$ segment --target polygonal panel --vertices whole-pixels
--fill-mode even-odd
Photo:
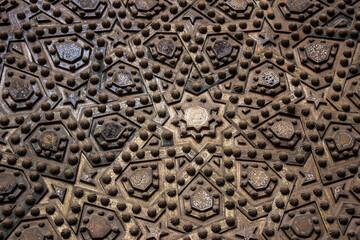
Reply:
[[[319,43],[315,42],[306,47],[306,53],[308,57],[312,60],[317,63],[320,63],[326,60],[328,60],[330,53],[330,47],[323,43]]]
[[[283,138],[287,140],[290,140],[294,134],[295,132],[295,130],[293,124],[290,122],[286,121],[280,122],[276,122],[276,123],[270,127],[270,130],[279,138]]]
[[[222,58],[230,55],[232,51],[232,45],[226,40],[216,40],[213,45],[213,48],[215,53],[217,57],[218,58]]]
[[[139,11],[148,11],[155,7],[158,3],[158,1],[156,0],[148,0],[150,1],[144,0],[135,0],[134,3],[136,7]]]
[[[77,61],[80,57],[81,58],[82,53],[82,49],[80,45],[75,42],[73,42],[67,41],[69,42],[64,42],[56,44],[55,47],[59,55],[59,58],[62,60],[67,61],[71,63],[75,62],[76,59]]]
[[[303,216],[295,216],[291,225],[291,228],[297,236],[304,238],[305,238],[309,237],[313,230],[314,229],[313,226],[311,219],[309,215],[305,215]]]
[[[85,10],[89,10],[93,9],[97,6],[99,1],[97,0],[72,0],[73,2],[81,8]]]
[[[213,197],[205,190],[201,187],[199,187],[193,194],[190,199],[191,203],[191,206],[195,209],[199,210],[200,211],[205,211],[213,207]]]
[[[360,23],[359,0],[152,0],[0,0],[0,240],[56,240],[60,239],[83,240],[226,240],[241,239],[292,240],[299,239],[321,240],[340,239],[355,240],[359,238],[360,164],[360,48],[359,39]]]
[[[145,191],[152,183],[152,170],[150,169],[138,169],[133,172],[129,179],[132,186],[137,189],[143,191]]]
[[[10,85],[9,90],[10,94],[15,101],[19,101],[26,100],[33,94],[33,89],[29,81],[22,79],[18,78],[14,78],[10,83]]]
[[[164,55],[168,57],[172,57],[175,51],[175,44],[173,40],[169,38],[164,38],[159,40],[156,46],[157,50],[159,53]]]

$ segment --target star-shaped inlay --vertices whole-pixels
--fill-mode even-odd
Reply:
[[[180,127],[180,132],[182,137],[191,136],[199,142],[205,136],[214,136],[216,127],[222,124],[222,120],[218,116],[218,108],[212,108],[206,103],[206,99],[196,100],[192,101],[192,98],[189,102],[177,107],[176,109],[178,116],[171,123]]]
[[[109,33],[108,38],[113,42],[112,45],[113,47],[117,47],[120,44],[126,45],[126,40],[129,36],[129,35],[122,32],[120,27],[117,25],[116,24],[111,33]]]
[[[331,187],[331,191],[332,191],[335,202],[337,202],[341,196],[342,197],[348,198],[348,196],[344,189],[345,189],[345,183],[341,184],[340,184],[333,187]]]
[[[66,100],[65,98],[64,104],[71,104],[75,110],[76,108],[79,103],[83,103],[85,102],[84,98],[79,95],[81,95],[80,90],[76,92],[71,92],[65,91]]]
[[[126,42],[125,41],[128,36],[129,35],[124,36],[119,34],[115,34],[115,33],[111,35],[110,34],[108,38],[113,42],[113,47],[117,47],[120,44],[124,44],[125,46]]]
[[[2,130],[0,130],[0,144],[6,145],[6,143],[5,138],[8,133],[8,131]]]
[[[164,236],[168,235],[168,232],[164,231],[161,226],[162,225],[161,222],[156,226],[146,226],[146,228],[148,231],[149,232],[147,236],[146,235],[146,240],[159,240]]]
[[[310,91],[310,95],[307,99],[307,102],[312,103],[315,105],[315,109],[319,109],[318,108],[320,104],[325,104],[326,106],[326,102],[323,98],[324,93],[318,93]]]
[[[195,12],[194,10],[191,10],[189,11],[184,15],[182,19],[185,20],[189,20],[192,25],[194,25],[197,19],[198,20],[203,19],[203,18],[200,14]]]
[[[241,228],[242,229],[240,233],[235,234],[235,236],[245,240],[256,240],[260,239],[255,234],[257,227],[252,227],[243,225]]]
[[[63,204],[64,200],[67,190],[67,188],[60,186],[52,184],[51,185],[53,189],[53,192],[51,193],[50,198],[58,198]]]
[[[122,35],[117,34],[113,34],[108,37],[108,38],[113,41],[113,46],[115,47],[120,44],[124,44],[125,46],[125,38],[127,38],[122,36]]]
[[[316,176],[313,170],[308,170],[310,171],[299,171],[299,172],[302,176],[303,177],[302,184],[303,185],[304,185],[315,182],[316,180]]]
[[[271,46],[276,46],[276,40],[279,36],[279,34],[275,33],[274,32],[270,25],[265,21],[263,25],[262,30],[259,32],[250,34],[251,37],[255,39],[258,44],[259,45],[266,46],[273,45]]]
[[[97,175],[97,171],[94,171],[90,170],[88,166],[85,166],[83,170],[81,175],[80,180],[81,181],[83,182],[91,185],[95,185],[94,181],[93,181],[94,179],[93,178]]]

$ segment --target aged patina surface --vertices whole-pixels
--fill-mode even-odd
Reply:
[[[360,239],[360,45],[360,1],[356,0],[0,0],[0,240],[56,240],[60,239],[109,240],[231,240]]]

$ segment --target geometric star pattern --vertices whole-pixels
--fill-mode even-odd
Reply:
[[[168,240],[297,239],[360,239],[359,209],[360,193],[359,157],[360,139],[360,1],[348,0],[126,0],[69,0],[61,1],[39,0],[7,0],[0,3],[0,239]]]

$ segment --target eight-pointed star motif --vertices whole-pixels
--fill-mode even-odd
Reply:
[[[180,105],[176,107],[177,115],[172,122],[173,125],[179,126],[181,135],[183,137],[191,136],[197,140],[197,141],[201,141],[204,136],[214,136],[217,126],[222,124],[222,120],[218,116],[219,109],[212,107],[208,104],[206,98],[198,100],[191,100],[184,104]]]
[[[200,1],[132,0],[127,1],[73,0],[67,2],[60,19],[58,11],[54,10],[54,17],[69,24],[60,24],[52,19],[38,16],[32,20],[27,13],[35,6],[15,5],[19,17],[40,28],[34,34],[26,33],[27,25],[22,26],[25,31],[17,31],[12,21],[5,22],[6,14],[17,1],[4,1],[0,4],[4,11],[0,18],[1,26],[8,31],[1,33],[0,38],[9,40],[9,46],[2,50],[4,66],[0,87],[4,99],[13,101],[1,103],[0,142],[4,149],[1,170],[10,175],[2,178],[1,207],[6,210],[7,199],[14,205],[26,198],[25,189],[42,190],[33,179],[48,175],[49,198],[56,197],[67,206],[71,206],[69,221],[64,223],[74,234],[87,230],[92,238],[109,239],[131,234],[136,238],[161,239],[171,231],[167,227],[195,238],[207,239],[217,234],[214,225],[218,223],[227,236],[245,239],[258,239],[257,235],[266,234],[261,208],[253,225],[241,226],[228,218],[227,212],[244,204],[250,216],[255,213],[251,205],[260,192],[264,193],[262,201],[280,194],[287,205],[301,187],[312,195],[314,185],[333,192],[335,201],[326,199],[330,206],[328,210],[338,220],[335,209],[346,201],[352,201],[359,190],[349,179],[357,175],[359,135],[356,130],[359,93],[355,92],[352,99],[348,100],[349,88],[355,89],[357,78],[346,77],[346,73],[355,74],[357,68],[351,66],[356,60],[356,31],[340,29],[321,43],[323,37],[315,26],[310,33],[317,35],[315,40],[304,47],[302,60],[297,50],[310,38],[305,26],[300,26],[298,21],[291,21],[295,16],[271,19],[271,11],[279,13],[278,4],[284,4],[295,15],[306,14],[312,20],[317,11],[309,9],[313,4],[327,12],[330,7],[317,0],[269,2],[267,6],[247,0],[214,1],[210,4]],[[269,163],[269,168],[248,171],[246,180],[243,184],[252,200],[244,203],[243,199],[232,199],[245,172],[237,171],[240,165],[262,158],[281,160],[282,169]],[[129,227],[119,229],[121,224],[108,224],[116,219],[95,210],[94,217],[86,216],[86,204],[97,205],[92,208],[107,209],[119,213]],[[295,217],[298,235],[317,222],[313,218]],[[286,168],[302,170],[304,181],[290,181],[291,175],[281,175]],[[46,238],[49,234],[26,231],[26,228],[8,231],[11,235],[3,238],[15,239],[21,229],[30,236]],[[295,238],[282,232],[285,212],[280,218],[275,238]],[[327,16],[324,34],[331,34],[331,24],[343,15]],[[22,168],[30,168],[29,184],[16,184],[14,179],[29,172]],[[312,169],[308,162],[301,168],[303,154],[311,154],[312,150],[315,164]],[[336,130],[336,126],[320,126],[329,117],[347,128]],[[327,113],[315,118],[311,114],[305,116],[308,109],[317,110],[321,106]],[[266,135],[258,131],[268,119],[278,121],[269,126]],[[330,69],[319,76],[320,84],[312,80],[314,76],[304,79],[304,73],[315,74]],[[254,89],[244,94],[248,86],[249,72],[253,72]],[[329,142],[327,148],[310,148],[314,138],[318,143]],[[209,99],[207,104],[200,101],[187,104],[189,96]],[[97,194],[72,190],[85,184]],[[290,41],[290,45],[277,48],[282,34]],[[282,176],[282,181],[264,172],[273,168]],[[244,144],[237,153],[233,142],[240,136]],[[60,150],[62,162],[48,161],[49,156],[54,156]],[[196,179],[198,175],[213,181],[211,187]],[[205,236],[195,223],[200,222],[209,227]],[[308,204],[294,207],[296,211],[304,209],[314,212]],[[262,25],[258,7],[263,8],[265,20]],[[320,137],[309,135],[310,127],[319,132]],[[146,44],[160,33],[152,48]],[[176,126],[166,125],[168,119],[177,120]],[[73,25],[71,17],[70,11],[78,12]],[[34,137],[34,132],[45,127],[44,133]],[[39,145],[28,150],[28,140]],[[128,181],[127,195],[121,182]],[[76,226],[88,221],[88,229]],[[197,182],[198,187],[187,187],[191,181]],[[145,162],[150,162],[147,167],[134,168]],[[164,127],[177,134],[171,135],[163,131]],[[21,193],[21,199],[15,199],[14,191]],[[304,82],[312,91],[303,92]],[[172,218],[168,214],[178,210],[179,214]],[[101,5],[107,14],[94,9]],[[34,37],[39,41],[39,46],[31,44]],[[16,159],[7,157],[11,152],[18,155]],[[96,22],[89,14],[103,18]],[[94,129],[100,130],[99,138],[94,136]],[[336,56],[336,49],[333,43],[337,43],[340,53]],[[333,133],[325,137],[327,129],[333,129]],[[329,96],[325,99],[322,92],[329,90]],[[122,174],[127,168],[133,171],[127,175]],[[299,144],[292,140],[296,136],[301,139]],[[18,173],[6,172],[17,167]],[[290,114],[294,121],[284,121]],[[296,32],[300,32],[300,39],[295,40]],[[160,144],[150,146],[153,139]],[[333,154],[333,159],[327,158],[329,151]],[[42,155],[40,160],[35,156],[39,151]],[[81,216],[76,216],[76,209],[80,209]],[[269,219],[278,217],[269,212]],[[91,167],[83,168],[86,163],[92,163]],[[328,235],[323,228],[320,236]],[[295,167],[291,164],[299,160],[299,165]],[[57,210],[55,214],[59,217],[63,212]],[[57,180],[63,180],[67,184],[61,185]],[[284,180],[290,189],[283,188]],[[183,137],[194,137],[198,142]],[[190,146],[179,146],[190,141]],[[341,155],[335,163],[336,153]],[[255,205],[268,210],[268,206]],[[219,126],[224,118],[224,128]],[[201,139],[205,147],[199,147]],[[263,101],[266,94],[270,100]],[[159,190],[154,196],[149,193]],[[327,197],[325,190],[321,198]],[[65,198],[66,188],[70,191]],[[217,6],[220,1],[224,7]]]

